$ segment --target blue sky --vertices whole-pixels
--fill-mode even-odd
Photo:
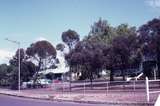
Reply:
[[[0,43],[1,41],[0,48],[0,63],[6,57],[7,57],[9,53],[13,53],[17,48],[17,46],[11,43],[4,40],[6,37],[13,40],[17,40],[22,42],[21,46],[25,48],[25,47],[29,46],[32,42],[34,42],[39,39],[46,39],[50,41],[54,45],[61,41],[61,36],[62,32],[67,30],[72,29],[76,31],[80,34],[81,38],[88,34],[91,25],[100,18],[108,20],[109,23],[114,26],[118,25],[122,23],[127,23],[130,25],[139,26],[145,23],[155,17],[159,17],[160,11],[160,0],[0,0]]]

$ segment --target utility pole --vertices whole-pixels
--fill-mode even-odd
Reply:
[[[18,45],[18,90],[20,93],[21,86],[20,82],[21,83],[20,79],[21,81],[21,75],[20,77],[21,72],[20,67],[21,69],[20,58],[20,42],[18,41],[11,40],[7,38],[5,40],[9,41],[10,42],[14,43]]]

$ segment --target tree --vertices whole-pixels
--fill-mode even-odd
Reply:
[[[83,39],[88,40],[90,40],[96,42],[102,42],[108,44],[109,44],[113,37],[116,36],[115,29],[115,28],[108,24],[107,20],[102,20],[101,18],[91,26],[91,30],[88,35],[89,36],[87,36]]]
[[[8,86],[9,84],[9,78],[8,80],[9,77],[9,73],[11,72],[8,71],[8,67],[10,67],[6,64],[1,64],[0,67],[0,86]]]
[[[102,49],[103,51],[103,58],[102,56],[103,62],[103,68],[107,70],[110,70],[110,81],[114,81],[114,76],[113,78],[114,74],[115,64],[115,60],[116,58],[112,47],[110,46],[106,46]]]
[[[21,49],[18,49],[12,59],[9,60],[10,65],[8,70],[10,70],[10,85],[11,89],[15,89],[14,90],[18,89],[18,74],[19,60],[19,50],[20,52],[20,65],[21,65],[25,58],[25,50],[23,48],[19,48]],[[23,67],[21,67],[21,77],[21,78],[25,77],[22,75],[23,73],[23,69],[22,71]],[[20,85],[23,81],[22,79],[20,82]]]
[[[130,65],[132,60],[136,58],[137,53],[136,52],[138,47],[137,44],[136,32],[135,27],[129,27],[129,26],[125,24],[120,24],[122,25],[119,25],[116,29],[117,36],[113,38],[113,39],[111,43],[109,55],[111,56],[107,56],[110,58],[108,58],[110,63],[108,64],[114,67],[112,68],[110,67],[112,70],[113,72],[113,68],[118,68],[121,70],[123,78],[124,81],[125,79],[125,71],[127,68],[131,68],[129,67]],[[112,78],[109,80],[113,80],[113,76],[109,76]],[[112,71],[111,74],[112,75],[113,75]]]
[[[113,38],[117,36],[116,28],[115,28],[108,24],[109,23],[105,20],[102,20],[101,18],[91,26],[91,30],[88,35],[89,36],[87,36],[83,39],[90,42],[98,43],[96,44],[102,45],[100,46],[102,51],[103,51],[103,55],[101,59],[103,65],[102,65],[103,67],[101,68],[108,70],[106,71],[111,70],[110,79],[113,80],[113,75],[114,71],[113,69],[114,67],[113,65],[114,61],[113,63],[114,58],[113,60],[114,55],[111,55],[114,53],[110,51],[112,50],[111,47],[112,46],[111,43],[113,39]]]
[[[25,54],[25,50],[21,48],[20,51],[20,62],[21,68],[20,66],[21,70],[20,68],[21,74],[21,85],[22,83],[22,82],[26,82],[30,80],[31,80],[31,79],[33,76],[35,72],[36,68],[36,67],[32,62],[28,61],[27,60],[27,56]],[[10,79],[10,83],[11,89],[18,89],[17,85],[18,86],[17,82],[18,84],[18,71],[19,55],[19,49],[18,49],[13,57],[9,62],[10,62],[10,65],[8,69],[10,72],[8,73],[10,76],[9,75]]]
[[[109,26],[106,20],[101,20],[103,19],[99,18],[100,19],[91,26],[91,31],[89,33],[90,36],[101,35],[106,34],[104,33],[108,33],[109,27]]]
[[[83,78],[87,78],[90,79],[91,85],[92,88],[92,82],[96,75],[97,77],[99,73],[102,69],[103,61],[102,61],[103,59],[101,58],[103,53],[102,52],[101,45],[93,42],[87,41],[82,41],[78,43],[75,47],[76,48],[72,50],[66,57],[66,59],[71,68],[71,69],[75,69],[71,71],[73,71],[77,73],[82,73],[83,77]]]
[[[121,24],[116,28],[116,32],[118,36],[124,36],[135,35],[136,33],[136,27],[131,27],[127,24]]]
[[[160,43],[159,38],[160,40],[160,18],[154,18],[153,20],[149,21],[145,24],[140,27],[138,31],[138,34],[139,44],[142,45],[141,50],[143,55],[143,59],[144,63],[146,61],[150,62],[148,61],[156,61],[158,68],[158,70],[160,70],[160,46],[159,48]],[[160,71],[157,72],[159,72],[159,79],[160,77]],[[151,75],[148,72],[147,76]]]
[[[63,31],[61,38],[62,36],[62,41],[68,45],[70,51],[71,51],[79,40],[80,40],[79,35],[78,33],[73,30],[70,29],[68,30],[64,32]],[[71,66],[69,70],[70,70],[70,72],[69,76],[70,78],[70,92],[71,90]]]
[[[27,48],[26,53],[28,56],[28,60],[33,61],[34,61],[34,62],[37,67],[34,78],[34,83],[37,80],[38,74],[39,71],[48,68],[46,67],[51,67],[51,65],[54,65],[54,61],[56,57],[56,50],[52,45],[50,42],[44,40],[42,41],[37,41],[37,42],[30,45],[31,46]]]
[[[13,57],[9,62],[10,64],[18,67],[19,55],[19,51],[20,49],[20,63],[24,61],[25,61],[26,58],[25,54],[25,50],[22,48],[18,49]]]
[[[0,84],[3,86],[8,86],[6,87],[10,86],[11,89],[16,89],[14,90],[18,89],[18,71],[19,55],[19,49],[18,49],[12,59],[9,61],[10,65],[2,64],[0,66],[0,81],[1,79]],[[26,60],[25,50],[21,48],[20,49],[20,53],[21,51],[20,57],[21,71],[20,69],[21,73],[21,85],[22,83],[22,82],[26,82],[30,80],[31,80],[31,79],[33,76],[35,72],[36,67],[35,66],[33,63]]]
[[[73,49],[76,44],[79,40],[80,38],[79,39],[79,34],[73,30],[70,29],[62,33],[62,41],[67,44],[70,50]]]
[[[21,81],[23,82],[27,82],[31,80],[36,71],[36,68],[38,67],[34,66],[36,65],[29,61],[23,61],[21,64]]]
[[[65,45],[61,43],[60,43],[56,45],[56,50],[58,50],[63,51],[65,47]]]
[[[10,88],[14,90],[17,90],[18,88],[18,67],[14,66],[15,65],[10,65],[8,69],[9,72],[10,70],[10,74],[9,78],[8,78],[10,83],[8,84],[10,84]]]
[[[130,54],[128,47],[126,43],[127,43],[127,39],[126,38],[122,36],[120,36],[116,37],[113,41],[113,51],[116,58],[115,61],[115,63],[114,63],[116,67],[118,67],[122,72],[123,80],[125,80],[125,70],[127,67],[129,60],[129,52]]]

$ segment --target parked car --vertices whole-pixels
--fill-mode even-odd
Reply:
[[[48,79],[39,79],[35,82],[35,84],[33,80],[27,81],[29,82],[24,82],[22,83],[22,87],[23,89],[28,88],[34,88],[32,87],[37,88],[41,88],[46,87],[52,83],[52,81]]]

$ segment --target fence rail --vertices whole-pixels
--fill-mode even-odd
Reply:
[[[147,101],[149,102],[150,100],[150,94],[159,93],[160,93],[160,89],[159,91],[160,85],[160,79],[154,80],[149,80],[146,76],[146,80],[141,80],[121,81],[107,81],[103,80],[99,81],[93,81],[92,84],[93,89],[92,87],[91,89],[91,82],[87,81],[83,81],[73,82],[71,84],[71,91],[74,92],[83,93],[85,95],[86,93],[97,92],[105,93],[106,95],[110,92],[121,91],[131,91],[135,92],[140,91],[146,92]],[[70,90],[69,82],[65,82],[61,81],[63,82],[56,83],[51,86],[53,89],[63,91],[61,92],[66,92],[70,91],[69,88]]]
[[[160,90],[154,90],[156,91],[151,90],[153,91],[150,90],[150,86],[149,86],[152,81],[152,85],[154,81],[155,82],[160,82],[160,79],[155,80],[157,79],[153,80],[149,80],[147,76],[146,78],[146,92],[147,102],[151,101],[150,100],[150,94],[159,93],[160,93]],[[159,87],[160,87],[160,86],[159,85]]]
[[[125,81],[110,81],[102,80],[104,81],[100,80],[102,81],[93,81],[92,83],[92,87],[91,84],[89,81],[84,81],[72,82],[71,85],[71,91],[74,92],[79,92],[84,93],[84,95],[87,93],[95,92],[96,91],[108,94],[108,92],[123,91],[132,91],[145,90],[145,80],[141,80],[135,81],[137,80]],[[52,89],[53,89],[65,92],[69,91],[70,87],[69,89],[70,85],[69,87],[69,82],[60,82],[52,85]]]

